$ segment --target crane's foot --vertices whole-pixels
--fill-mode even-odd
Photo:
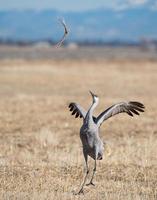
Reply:
[[[86,183],[86,186],[93,185],[91,186],[95,186],[95,185],[91,180],[87,185]]]
[[[80,194],[84,195],[84,192],[82,188],[81,188],[79,192],[73,194],[76,195],[82,195]]]

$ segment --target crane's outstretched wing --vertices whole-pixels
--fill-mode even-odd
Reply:
[[[78,104],[73,102],[69,104],[70,113],[71,111],[73,116],[74,114],[76,119],[78,117],[85,119],[87,112],[84,108],[83,108]],[[93,116],[93,120],[96,124],[96,117]]]
[[[144,108],[145,108],[143,104],[139,102],[133,101],[129,101],[131,102],[122,102],[114,105],[110,107],[103,112],[96,118],[96,122],[99,127],[102,123],[104,121],[113,116],[117,114],[122,113],[124,112],[133,117],[133,114],[139,115],[139,112],[144,112]]]
[[[75,116],[75,118],[80,117],[81,118],[85,118],[87,111],[83,109],[85,108],[83,108],[78,104],[73,102],[69,104],[70,113],[71,111],[73,116],[74,114]]]
[[[64,34],[60,41],[56,44],[56,47],[60,47],[64,41],[69,32],[65,23],[64,19],[59,19],[59,21],[62,25],[64,28]]]

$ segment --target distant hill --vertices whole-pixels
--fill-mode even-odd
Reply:
[[[149,38],[157,38],[157,11],[154,11],[149,8],[137,8],[135,9],[129,9],[121,11],[117,11],[106,9],[99,9],[90,11],[78,12],[62,12],[54,10],[34,11],[35,10],[15,11],[0,11],[0,38],[3,39],[26,40],[50,39],[55,40],[61,37],[63,33],[63,29],[57,20],[58,18],[63,17],[65,20],[70,30],[70,34],[67,40],[101,40],[106,41],[110,40],[135,41],[142,37]]]

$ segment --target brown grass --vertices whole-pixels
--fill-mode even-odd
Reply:
[[[57,62],[49,61],[13,61],[0,61],[0,174],[0,199],[37,199],[68,200],[72,199],[103,200],[105,199],[110,200],[126,199],[143,200],[157,199],[157,125],[156,121],[157,111],[157,62],[145,61],[136,61],[132,62],[128,60],[122,61],[88,61],[84,60],[70,61],[71,60]],[[143,102],[146,106],[146,112],[139,117],[131,118],[124,114],[112,118],[104,123],[101,130],[101,137],[106,143],[105,155],[103,160],[99,162],[95,181],[96,187],[85,187],[85,196],[74,196],[72,191],[77,191],[82,180],[83,174],[83,160],[81,143],[79,137],[79,128],[81,125],[81,120],[72,118],[68,111],[67,106],[69,102],[74,101],[78,102],[87,109],[91,102],[91,98],[88,92],[89,89],[96,93],[100,96],[100,104],[97,109],[96,114],[114,103],[124,100],[137,100]],[[90,167],[94,163],[90,160]]]

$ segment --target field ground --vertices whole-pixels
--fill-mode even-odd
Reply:
[[[55,61],[51,60],[31,61],[18,59],[10,60],[0,60],[0,199],[37,199],[68,200],[72,199],[103,200],[105,199],[110,200],[157,200],[157,123],[156,119],[157,113],[157,61],[146,60],[102,60],[95,60],[79,59]],[[74,196],[72,191],[78,191],[84,172],[83,168],[84,164],[81,143],[79,137],[79,128],[81,125],[81,119],[74,119],[70,114],[67,107],[71,101],[78,102],[87,109],[91,103],[91,98],[89,93],[89,89],[100,96],[100,103],[97,109],[96,114],[113,104],[120,101],[127,100],[137,100],[143,102],[146,107],[146,112],[136,117],[132,118],[124,114],[120,114],[105,122],[101,128],[101,137],[106,142],[106,146],[103,160],[98,162],[97,172],[95,180],[96,186],[86,187],[84,196]],[[90,160],[90,166],[92,167],[94,161]]]

